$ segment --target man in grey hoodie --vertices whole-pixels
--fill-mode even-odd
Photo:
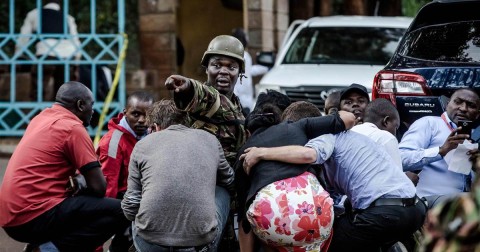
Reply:
[[[219,241],[228,216],[230,200],[229,192],[233,192],[234,171],[226,161],[222,147],[214,135],[202,130],[187,128],[186,124],[187,120],[187,114],[177,109],[173,101],[169,100],[164,100],[154,104],[152,109],[147,113],[147,122],[155,132],[149,135],[137,143],[132,153],[129,168],[128,188],[121,205],[127,219],[134,221],[133,228],[133,237],[135,246],[138,251],[215,251]]]

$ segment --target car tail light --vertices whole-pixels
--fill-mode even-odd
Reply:
[[[399,95],[404,96],[427,96],[426,85],[426,81],[421,75],[413,73],[407,72],[402,72],[383,70],[375,75],[372,91],[372,99],[381,98],[390,99],[395,105],[395,97]]]

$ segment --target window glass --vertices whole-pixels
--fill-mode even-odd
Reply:
[[[283,61],[284,64],[350,64],[373,65],[384,65],[389,61],[395,50],[401,37],[406,30],[402,28],[355,27],[306,27],[301,30],[288,50]]]
[[[399,51],[401,55],[419,59],[450,62],[480,62],[480,21],[471,21],[467,22],[461,22],[424,27],[413,32],[406,36],[405,41]]]

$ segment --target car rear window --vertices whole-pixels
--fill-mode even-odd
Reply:
[[[283,61],[283,64],[349,64],[372,65],[385,65],[393,54],[397,46],[399,41],[406,29],[402,28],[357,27],[306,27],[300,31],[289,48]]]
[[[467,22],[460,22],[424,27],[407,34],[404,42],[399,49],[399,54],[401,55],[424,60],[467,63],[472,62],[480,63],[480,21],[469,21]]]

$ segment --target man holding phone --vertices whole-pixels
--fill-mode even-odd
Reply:
[[[428,199],[430,208],[437,203],[443,198],[470,191],[472,180],[472,173],[466,175],[448,170],[448,166],[443,158],[450,151],[456,148],[467,139],[471,139],[472,131],[471,122],[477,120],[479,116],[480,100],[478,94],[471,89],[463,88],[455,91],[452,95],[445,112],[440,116],[427,116],[419,119],[413,123],[403,137],[399,145],[404,171],[416,171],[421,170],[417,187],[417,195]]]

